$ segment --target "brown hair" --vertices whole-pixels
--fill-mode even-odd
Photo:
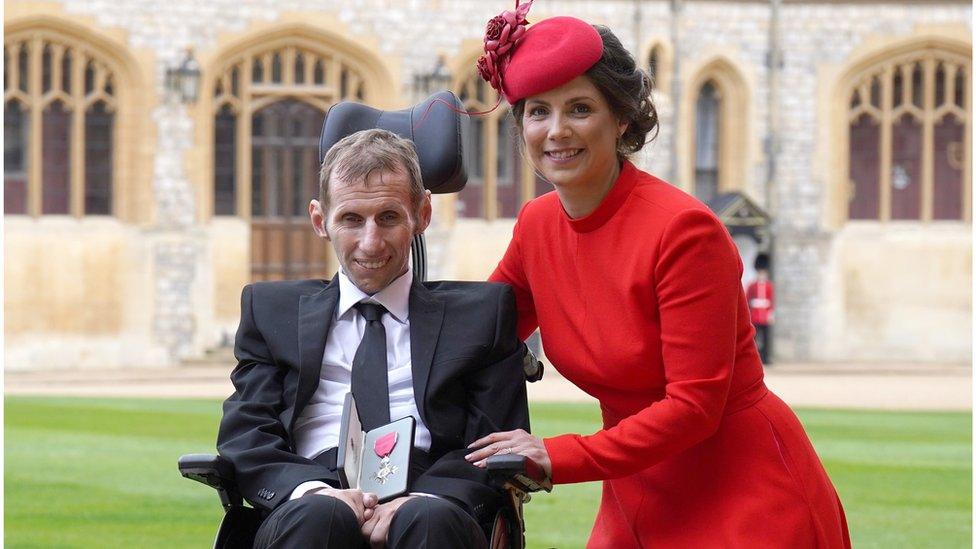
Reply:
[[[380,171],[405,173],[410,179],[410,192],[413,211],[418,212],[423,202],[424,190],[418,157],[413,142],[386,130],[378,129],[371,129],[357,132],[345,137],[330,148],[326,154],[321,167],[319,181],[319,200],[325,213],[330,207],[330,183],[334,178],[347,182],[366,181],[374,171]]]
[[[585,73],[607,101],[613,113],[629,124],[617,144],[617,155],[621,159],[640,150],[648,140],[648,134],[652,133],[650,141],[657,137],[658,123],[658,116],[651,97],[652,81],[647,72],[637,67],[635,60],[609,28],[601,25],[594,25],[603,42],[603,54],[599,61]],[[511,112],[520,131],[525,105],[525,98],[512,105]]]

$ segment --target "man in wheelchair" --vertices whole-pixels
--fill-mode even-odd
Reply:
[[[365,545],[400,547],[487,547],[487,532],[506,495],[490,483],[487,471],[465,462],[466,445],[489,433],[529,427],[523,368],[524,345],[517,339],[514,297],[508,286],[469,282],[416,282],[408,262],[411,239],[425,230],[431,219],[430,193],[423,188],[414,144],[385,130],[365,130],[346,137],[329,150],[322,165],[319,198],[310,202],[309,213],[315,233],[332,244],[342,270],[329,282],[318,280],[259,282],[244,288],[235,351],[238,364],[231,375],[236,392],[226,400],[217,442],[218,452],[233,464],[240,493],[266,516],[256,535],[255,547],[355,547]],[[344,395],[351,390],[356,400],[364,430],[412,415],[417,422],[410,462],[408,493],[380,505],[374,495],[340,487],[335,463]]]

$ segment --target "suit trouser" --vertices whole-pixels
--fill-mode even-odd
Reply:
[[[368,541],[363,537],[354,512],[342,501],[328,496],[312,494],[283,503],[264,521],[257,533],[254,547],[274,549],[295,548],[347,548],[368,547]],[[387,548],[487,548],[485,535],[475,520],[458,506],[446,500],[420,496],[407,501],[398,509],[391,522],[387,539]]]

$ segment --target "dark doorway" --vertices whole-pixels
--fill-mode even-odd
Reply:
[[[252,176],[251,271],[253,281],[310,278],[322,278],[330,274],[328,244],[314,234],[307,212],[309,201],[318,196],[318,139],[324,116],[321,111],[303,102],[289,99],[277,102],[258,111],[252,116]]]

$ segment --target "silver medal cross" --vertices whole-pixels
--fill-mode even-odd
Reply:
[[[381,458],[380,467],[374,475],[374,479],[381,484],[385,484],[389,477],[397,473],[399,469],[396,465],[392,465],[389,456]]]

